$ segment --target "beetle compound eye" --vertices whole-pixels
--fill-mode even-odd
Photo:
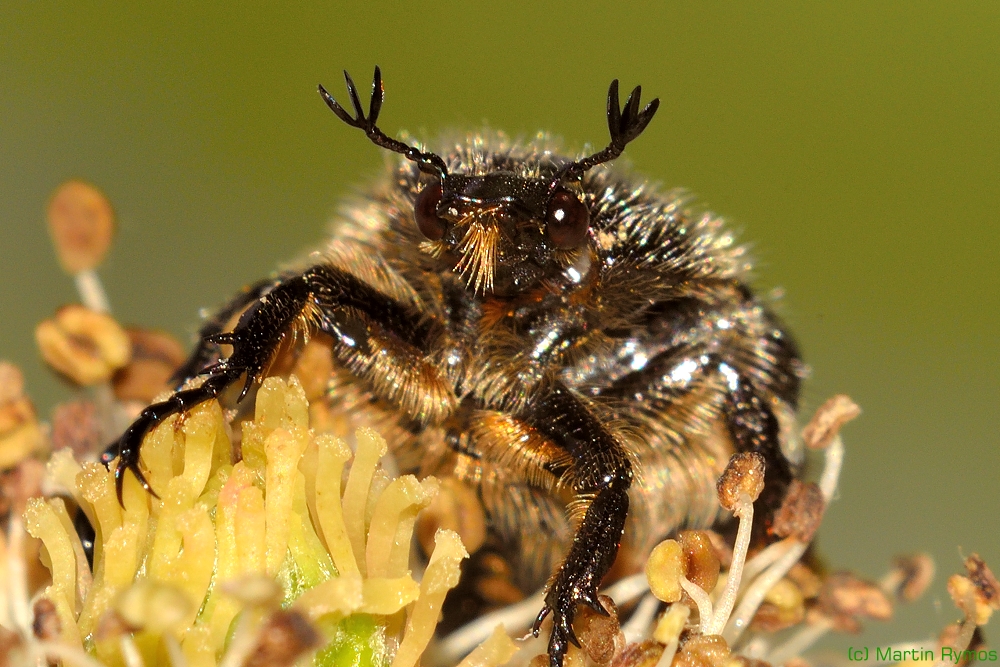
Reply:
[[[558,190],[552,197],[548,205],[546,216],[546,224],[548,236],[556,247],[567,249],[579,246],[585,238],[589,227],[590,216],[587,206],[576,196],[567,190]]]
[[[446,222],[437,215],[437,207],[442,197],[442,185],[438,182],[425,186],[417,196],[414,205],[414,214],[417,225],[421,233],[427,238],[434,242],[443,238],[446,228]]]

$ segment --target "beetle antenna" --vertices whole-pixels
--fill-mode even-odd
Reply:
[[[641,86],[636,86],[629,95],[622,109],[619,105],[619,97],[618,92],[619,82],[616,78],[610,84],[607,100],[607,118],[611,141],[604,149],[585,158],[571,163],[562,169],[553,183],[554,188],[561,180],[579,178],[585,172],[597,165],[614,160],[621,155],[627,144],[637,138],[645,129],[657,111],[659,104],[658,98],[651,101],[640,111]]]
[[[380,69],[377,65],[374,71],[371,97],[367,117],[365,114],[355,84],[345,69],[344,74],[349,95],[355,113],[352,117],[322,85],[318,85],[318,91],[332,111],[346,124],[363,130],[371,141],[381,147],[403,155],[408,159],[416,163],[421,172],[435,174],[443,178],[448,174],[447,166],[442,158],[432,152],[424,152],[386,135],[376,124],[384,98],[384,89]]]

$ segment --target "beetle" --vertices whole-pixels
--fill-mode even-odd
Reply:
[[[561,667],[570,642],[577,643],[572,624],[580,604],[605,614],[597,590],[617,559],[624,570],[641,564],[652,545],[682,527],[710,527],[721,518],[714,485],[732,452],[762,453],[768,465],[766,490],[758,501],[762,527],[799,470],[800,458],[790,436],[803,370],[798,349],[782,323],[745,283],[750,261],[719,218],[692,210],[684,194],[665,192],[611,164],[646,128],[658,110],[658,99],[641,107],[639,86],[619,105],[617,79],[609,87],[606,116],[611,139],[603,150],[576,158],[563,155],[545,134],[528,143],[511,141],[499,133],[472,133],[432,151],[388,136],[377,125],[385,94],[378,66],[366,114],[352,78],[344,72],[353,115],[320,85],[319,93],[337,117],[401,159],[345,215],[338,230],[310,266],[249,286],[203,325],[199,344],[178,374],[178,391],[145,409],[112,447],[119,500],[129,470],[152,493],[138,462],[142,437],[164,418],[187,410],[242,382],[240,401],[262,380],[283,341],[298,333],[328,336],[332,346],[331,402],[388,430],[401,471],[454,477],[474,488],[496,541],[504,547],[517,583],[525,588],[549,582],[534,630],[551,614],[550,666]],[[231,331],[224,323],[242,312]]]

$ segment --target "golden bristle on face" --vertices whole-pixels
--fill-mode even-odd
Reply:
[[[454,270],[461,276],[467,287],[472,288],[473,292],[486,294],[493,290],[494,275],[497,259],[497,248],[501,235],[499,224],[491,213],[471,216],[464,235],[458,247],[462,255]]]

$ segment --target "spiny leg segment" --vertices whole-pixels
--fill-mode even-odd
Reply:
[[[238,313],[258,299],[278,281],[271,279],[265,279],[244,288],[227,302],[221,309],[210,316],[198,331],[198,345],[182,366],[176,370],[170,380],[178,390],[187,380],[200,374],[217,353],[219,346],[210,342],[214,336],[224,332],[226,324]]]
[[[321,264],[277,282],[272,289],[261,294],[243,314],[232,332],[212,334],[206,337],[193,356],[201,358],[207,346],[224,344],[233,346],[232,354],[198,373],[207,376],[200,386],[179,391],[166,400],[147,407],[112,447],[118,451],[115,476],[118,499],[122,502],[124,475],[130,470],[148,492],[155,495],[139,466],[141,444],[145,435],[166,417],[186,411],[201,403],[214,398],[243,377],[244,383],[238,400],[243,399],[253,386],[261,381],[272,358],[286,334],[294,329],[298,321],[304,320],[309,328],[335,333],[337,314],[352,311],[364,314],[381,323],[406,343],[424,350],[430,326],[414,309],[400,304],[354,276],[335,267]]]
[[[548,646],[550,667],[561,667],[570,642],[580,646],[572,625],[579,604],[585,604],[604,616],[608,614],[598,600],[598,588],[615,560],[622,538],[629,505],[628,491],[634,475],[624,447],[587,408],[580,397],[558,381],[542,389],[523,417],[526,422],[568,454],[572,461],[562,476],[575,492],[575,511],[582,511],[582,517],[565,560],[550,582],[544,605],[532,628],[536,636],[545,617],[553,613],[553,625]]]

